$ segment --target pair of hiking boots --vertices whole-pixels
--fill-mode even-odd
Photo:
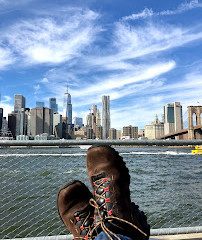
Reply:
[[[93,195],[83,182],[76,180],[64,185],[59,191],[57,201],[58,213],[64,224],[73,235],[75,239],[94,239],[100,232],[104,231],[111,240],[112,236],[118,239],[117,234],[125,236],[135,240],[145,240],[149,239],[150,231],[150,227],[147,223],[147,219],[143,212],[139,210],[138,206],[131,202],[130,197],[130,189],[129,191],[130,177],[129,172],[122,157],[118,153],[117,151],[109,146],[103,146],[95,145],[88,149],[86,161],[87,170],[93,191]]]

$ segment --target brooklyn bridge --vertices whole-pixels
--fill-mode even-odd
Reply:
[[[202,139],[202,106],[188,106],[187,109],[188,107],[187,113],[188,111],[188,119],[186,120],[184,126],[186,126],[186,121],[188,122],[188,127],[175,132],[170,133],[162,136],[156,139],[176,139],[181,140],[185,139],[187,140]]]

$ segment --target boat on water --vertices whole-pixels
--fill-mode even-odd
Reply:
[[[195,146],[195,150],[192,150],[192,154],[202,154],[202,146]]]

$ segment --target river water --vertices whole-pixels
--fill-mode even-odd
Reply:
[[[57,215],[56,198],[59,187],[66,182],[76,179],[81,180],[90,188],[90,185],[86,170],[85,161],[87,150],[83,150],[79,148],[35,148],[31,149],[0,149],[0,160],[1,166],[0,170],[1,188],[0,227],[0,239],[4,238],[25,237],[42,236],[64,234],[68,233]],[[201,197],[201,165],[202,155],[192,155],[190,148],[145,147],[117,147],[116,149],[123,157],[130,172],[131,178],[130,191],[131,189],[131,198],[147,215],[148,221],[153,229],[159,228],[201,226],[201,208],[202,204]]]

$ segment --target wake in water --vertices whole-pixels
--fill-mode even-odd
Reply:
[[[123,153],[120,154],[124,155],[194,155],[191,153],[182,152],[168,151],[162,151],[164,152],[160,151],[162,152],[158,151],[160,152],[135,152]]]
[[[61,153],[63,154],[56,153],[52,154],[42,153],[35,154],[29,153],[30,154],[25,153],[27,154],[0,154],[0,157],[21,157],[38,156],[53,156],[57,157],[64,156],[86,156],[86,153]],[[169,151],[150,152],[145,152],[141,151],[142,152],[130,152],[120,153],[120,155],[193,155],[195,154],[183,152]]]

